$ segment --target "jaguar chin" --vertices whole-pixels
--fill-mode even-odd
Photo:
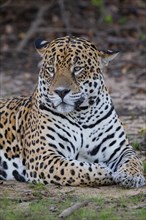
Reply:
[[[71,105],[64,102],[60,103],[59,105],[55,106],[53,106],[55,110],[59,113],[63,113],[64,114],[69,113],[75,110],[75,105]]]

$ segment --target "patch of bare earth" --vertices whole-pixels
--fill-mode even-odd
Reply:
[[[45,197],[56,197],[62,195],[70,195],[89,198],[95,198],[93,197],[102,198],[119,198],[129,196],[134,196],[140,194],[146,194],[146,187],[139,188],[133,189],[124,189],[120,187],[115,185],[111,186],[94,187],[72,187],[58,186],[51,184],[43,187],[40,191],[40,196]],[[26,202],[36,200],[37,198],[35,194],[35,190],[30,184],[26,183],[22,183],[14,181],[6,181],[8,182],[2,181],[0,187],[0,198],[4,199],[16,200],[22,202]]]

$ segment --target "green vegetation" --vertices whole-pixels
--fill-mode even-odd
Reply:
[[[140,150],[141,149],[141,145],[138,141],[134,141],[133,140],[132,145],[135,150]]]
[[[127,17],[125,16],[121,16],[118,22],[120,23],[118,24],[122,24],[121,25],[126,23],[127,21]]]
[[[63,193],[55,194],[49,191],[49,186],[45,186],[38,184],[32,186],[30,183],[29,188],[30,190],[31,188],[33,196],[30,200],[28,196],[28,201],[23,200],[23,196],[22,199],[11,198],[0,198],[0,220],[18,220],[22,219],[29,220],[58,220],[60,214],[67,208],[74,205],[78,202],[89,201],[88,205],[85,206],[75,211],[64,219],[71,220],[98,220],[96,219],[105,220],[120,220],[125,219],[140,220],[144,220],[146,215],[145,202],[145,195],[141,193],[137,195],[133,196],[122,196],[119,198],[109,198],[111,197],[104,198],[100,195],[94,196],[94,198],[85,195],[83,196],[72,195],[69,193]]]
[[[104,4],[103,0],[91,0],[92,4],[97,7],[101,8],[105,5]]]
[[[144,172],[146,175],[146,162],[142,163],[144,164]]]
[[[106,8],[103,0],[91,0],[92,4],[93,5],[98,8],[100,13],[103,18],[103,21],[107,24],[112,24],[113,23],[113,19],[112,15],[108,13],[108,15],[106,9],[105,11]]]
[[[145,136],[146,134],[146,128],[145,127],[139,130],[139,134],[142,136]],[[145,36],[146,38],[146,35]]]
[[[107,15],[104,17],[104,21],[109,24],[111,24],[113,22],[113,18],[112,15]]]

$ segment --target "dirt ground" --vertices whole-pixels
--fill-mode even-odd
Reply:
[[[57,195],[62,194],[67,195],[67,194],[82,197],[80,196],[86,195],[87,198],[95,197],[110,198],[117,198],[129,196],[133,196],[146,193],[146,187],[144,187],[136,189],[124,189],[117,186],[116,185],[112,186],[96,187],[97,188],[87,187],[72,187],[56,186],[52,184],[48,186],[46,186],[45,185],[44,196],[46,192],[52,194],[52,196],[57,197]],[[33,194],[33,189],[31,189],[30,185],[26,183],[21,183],[14,181],[6,181],[8,182],[3,182],[0,187],[1,187],[0,196],[1,198],[5,195],[6,198],[24,201],[32,201],[36,198]],[[40,192],[43,193],[43,191]]]
[[[27,1],[22,0],[18,1],[15,0],[5,1],[0,1],[0,30],[1,36],[0,45],[1,49],[0,58],[0,96],[5,97],[31,94],[36,85],[39,69],[38,64],[40,59],[34,48],[33,43],[39,36],[45,39],[52,40],[57,37],[68,35],[73,35],[83,37],[92,41],[96,44],[98,49],[111,49],[120,51],[119,56],[111,63],[107,69],[105,76],[106,83],[110,91],[116,109],[124,125],[131,143],[138,148],[138,152],[144,162],[146,159],[146,61],[146,9],[145,2],[141,0],[107,1],[103,1],[103,4],[95,6],[95,1],[86,0],[70,1],[65,0],[51,1],[44,0],[40,1],[31,0]],[[101,194],[106,197],[108,196],[133,195],[141,193],[146,193],[146,188],[128,190],[124,190],[115,186],[94,188],[78,188],[59,187],[49,186],[57,196],[58,191],[62,191],[66,193],[70,192],[82,195],[83,193],[93,195]],[[0,184],[0,196],[4,195],[8,190],[7,197],[24,198],[30,193],[28,185],[23,183],[9,182]]]

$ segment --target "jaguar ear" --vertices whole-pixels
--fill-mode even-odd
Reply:
[[[44,53],[44,51],[46,47],[46,46],[50,43],[42,39],[37,39],[35,42],[35,47],[38,52],[41,56],[42,57]]]
[[[98,52],[98,54],[101,58],[102,62],[104,66],[107,66],[109,62],[115,58],[119,53],[119,51],[114,51],[108,50],[106,51],[102,50]]]

